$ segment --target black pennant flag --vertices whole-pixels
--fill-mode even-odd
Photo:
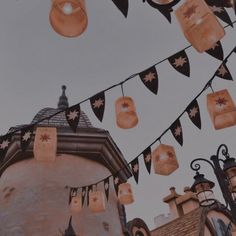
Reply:
[[[139,74],[140,77],[145,86],[152,92],[155,94],[157,94],[158,90],[158,76],[155,66],[154,66],[152,67],[151,67],[144,71],[140,73]]]
[[[30,143],[33,133],[34,126],[28,126],[30,127],[26,127],[21,130],[21,148],[23,152],[26,151],[27,148]]]
[[[105,108],[105,93],[103,92],[101,92],[97,94],[90,98],[90,103],[93,111],[97,118],[102,122]]]
[[[4,158],[6,154],[8,149],[11,142],[11,140],[12,136],[9,134],[5,135],[0,137],[0,162],[3,161]]]
[[[109,196],[109,177],[104,180],[104,184],[105,194],[108,202]]]
[[[77,194],[78,188],[70,188],[69,202],[69,204],[70,204],[73,197],[77,196]]]
[[[82,207],[84,204],[87,190],[87,187],[82,187],[82,194],[81,192],[82,198]]]
[[[151,147],[146,148],[143,152],[143,156],[145,165],[147,170],[150,175],[151,171],[151,167],[152,159],[151,151]]]
[[[76,104],[78,105],[75,105],[67,109],[65,113],[67,121],[73,131],[76,132],[77,127],[79,122],[80,116],[80,104]]]
[[[138,184],[139,176],[139,161],[138,157],[136,158],[132,161],[131,161],[130,165],[131,163],[131,167],[134,178],[137,184]]]
[[[118,190],[119,186],[121,183],[121,182],[118,176],[116,175],[117,176],[113,176],[113,181],[115,190],[117,195],[118,195]]]
[[[112,0],[113,2],[117,7],[123,14],[126,18],[128,14],[129,2],[128,0]]]
[[[236,46],[234,49],[234,53],[236,53]]]
[[[187,76],[188,78],[190,75],[190,65],[188,57],[185,51],[186,50],[183,50],[169,57],[168,60],[174,69],[183,74]]]
[[[197,100],[193,100],[195,101],[192,101],[186,109],[187,112],[190,119],[193,123],[195,125],[200,129],[201,129],[201,119],[199,106]]]
[[[171,12],[174,10],[172,8],[168,8],[162,7],[161,6],[157,8],[163,16],[167,17],[166,18],[169,22],[170,24],[171,22]]]
[[[182,146],[183,144],[183,140],[182,127],[179,119],[177,119],[171,126],[170,128],[171,132],[178,143]]]
[[[233,80],[232,76],[229,70],[224,62],[223,62],[217,70],[216,72],[216,76],[217,76],[223,79],[228,80]]]
[[[219,40],[213,47],[206,51],[206,53],[207,53],[212,56],[219,60],[223,60],[224,58],[224,54],[221,42]]]
[[[88,186],[87,191],[87,207],[89,204],[89,194],[93,189],[93,185],[89,185],[91,186]]]

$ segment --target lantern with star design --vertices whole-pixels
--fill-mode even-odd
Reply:
[[[164,144],[160,144],[152,153],[152,159],[155,173],[161,175],[169,175],[179,168],[179,165],[176,156],[175,152],[174,147]]]
[[[118,198],[120,203],[124,205],[126,205],[130,204],[134,202],[133,192],[132,191],[131,185],[128,183],[123,183],[119,185],[118,194]]]
[[[221,129],[232,126],[236,124],[236,108],[234,103],[227,89],[224,89],[207,95],[207,107],[213,124],[215,129]]]
[[[78,36],[84,32],[87,26],[88,21],[87,16],[85,4],[85,0],[52,0],[52,6],[50,14],[50,22],[54,30],[59,34],[66,37],[74,37]]]
[[[198,52],[203,52],[213,47],[225,34],[224,28],[222,26],[219,22],[216,17],[211,10],[204,0],[188,0],[178,8],[175,12],[183,32],[186,38]]]
[[[55,161],[57,148],[57,131],[55,127],[37,127],[35,135],[34,146],[33,153],[34,151],[34,156],[37,161]]]
[[[93,213],[97,213],[105,211],[106,207],[105,209],[105,198],[103,192],[99,191],[90,191],[89,194],[89,208]]]
[[[80,195],[76,195],[78,196],[74,196],[72,197],[70,205],[71,211],[76,212],[80,212],[82,209],[82,196]]]
[[[121,128],[126,129],[132,128],[136,126],[138,122],[138,117],[136,113],[136,110],[134,102],[132,98],[127,96],[124,96],[117,99],[115,104],[116,116],[116,120],[117,126]]]

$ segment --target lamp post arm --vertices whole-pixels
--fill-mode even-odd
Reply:
[[[214,171],[215,171],[215,167],[214,166],[209,160],[202,158],[196,158],[198,159],[194,159],[190,164],[191,169],[195,171],[199,171],[201,167],[202,166],[198,163],[195,162],[200,162],[202,161],[207,163],[211,166]]]

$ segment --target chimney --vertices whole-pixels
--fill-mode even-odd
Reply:
[[[196,193],[191,192],[190,187],[185,187],[184,190],[185,195],[179,196],[176,200],[176,204],[183,209],[183,213],[186,214],[191,211],[199,207],[199,202],[195,194]]]
[[[163,202],[167,203],[169,206],[170,214],[170,218],[171,216],[172,220],[177,218],[183,215],[183,210],[180,205],[179,207],[176,203],[176,199],[180,197],[182,195],[177,194],[174,187],[171,187],[170,190],[171,193],[167,196],[163,198]]]

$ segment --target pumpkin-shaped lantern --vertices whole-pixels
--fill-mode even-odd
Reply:
[[[225,34],[224,29],[215,16],[212,11],[209,7],[204,0],[188,0],[178,8],[175,13],[184,34],[186,38],[198,52],[203,52],[213,47]]]
[[[80,212],[82,209],[82,199],[81,195],[77,195],[77,196],[72,197],[70,205],[71,211],[78,212]]]
[[[37,127],[35,136],[34,145],[34,151],[33,149],[35,159],[39,161],[54,161],[56,157],[57,145],[57,131],[55,127]]]
[[[126,205],[130,204],[134,202],[134,199],[132,189],[130,184],[128,183],[123,183],[119,185],[118,192],[118,197],[119,201],[121,204]]]
[[[105,200],[103,192],[99,191],[90,191],[89,194],[89,208],[93,213],[97,213],[105,211]]]
[[[235,105],[227,89],[224,89],[207,95],[207,105],[208,111],[215,129],[220,129],[232,126],[236,124],[236,110]]]
[[[115,106],[116,112],[116,118],[117,126],[124,129],[132,128],[137,125],[138,121],[138,116],[137,118],[136,110],[134,102],[132,98],[127,96],[123,96],[116,100]]]
[[[161,144],[153,151],[152,156],[153,164],[155,173],[157,174],[164,175],[169,175],[179,168],[179,165],[176,156],[175,152],[174,147],[168,145],[162,144]]]
[[[67,37],[74,37],[78,36],[84,32],[87,26],[88,21],[87,16],[85,4],[85,0],[52,0],[52,6],[50,14],[50,22],[54,30],[61,35]]]

